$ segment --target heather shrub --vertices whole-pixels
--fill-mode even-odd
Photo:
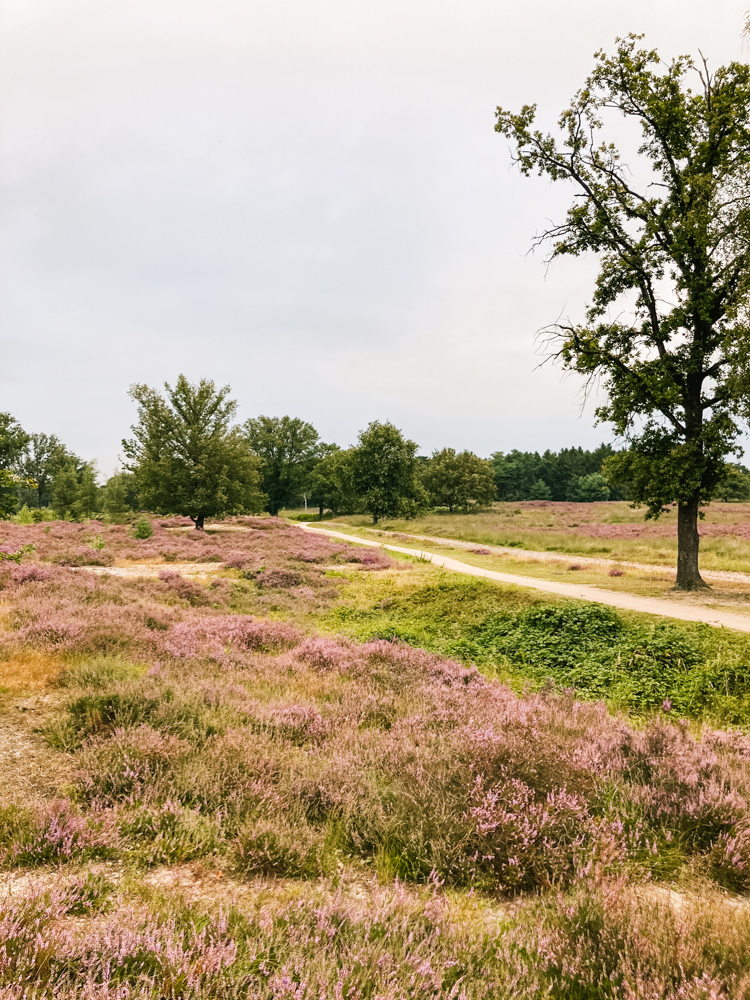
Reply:
[[[159,573],[159,580],[166,585],[170,592],[180,599],[195,607],[208,605],[212,600],[203,587],[194,581],[187,579],[177,572],[164,570]]]
[[[300,573],[288,570],[278,569],[266,570],[257,575],[256,580],[258,587],[265,588],[271,588],[288,589],[300,585],[303,581],[303,577]]]
[[[346,665],[352,663],[357,657],[355,650],[331,639],[320,637],[313,637],[306,640],[295,649],[295,656],[316,670],[323,671],[345,669]]]
[[[130,839],[139,859],[149,865],[183,863],[209,855],[215,851],[222,839],[220,818],[202,815],[199,808],[188,808],[173,801],[167,801],[161,804],[144,804],[122,811],[118,817],[118,827],[121,834]]]
[[[113,805],[121,802],[134,803],[146,799],[152,802],[166,801],[175,791],[169,780],[184,759],[191,757],[191,748],[187,741],[169,733],[164,733],[144,723],[132,728],[115,730],[110,738],[95,738],[88,741],[79,757],[80,765],[77,786],[78,795],[85,801],[99,805]]]
[[[103,821],[78,815],[67,800],[60,800],[32,809],[11,804],[0,807],[0,864],[7,866],[31,866],[110,856],[115,840],[111,829]]]
[[[72,567],[95,566],[112,566],[115,560],[114,555],[99,548],[93,548],[88,545],[84,545],[61,553],[56,560],[59,565]]]
[[[202,741],[234,724],[244,722],[240,706],[219,697],[208,701],[203,691],[166,684],[157,677],[146,677],[134,683],[118,685],[109,690],[81,695],[72,699],[67,705],[64,725],[48,729],[48,737],[53,744],[69,749],[79,746],[89,737],[113,733],[116,729],[131,728],[146,724],[191,740]]]
[[[395,565],[395,561],[384,549],[374,547],[362,548],[352,546],[348,546],[341,550],[340,557],[345,561],[359,563],[362,570],[377,570],[389,568]]]
[[[325,840],[324,833],[302,822],[293,825],[278,816],[270,820],[258,820],[242,828],[234,844],[234,863],[238,870],[249,875],[268,875],[280,877],[295,877],[310,878],[323,874],[325,867],[324,854]]]
[[[106,912],[111,908],[116,889],[116,885],[104,875],[91,872],[75,876],[66,883],[59,893],[60,903],[67,916],[86,916],[96,913]]]

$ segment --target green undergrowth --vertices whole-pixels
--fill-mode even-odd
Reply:
[[[554,686],[573,690],[580,699],[605,699],[611,706],[639,714],[663,707],[679,715],[731,725],[750,726],[750,638],[706,625],[672,622],[646,615],[622,614],[601,605],[539,598],[518,588],[504,587],[443,572],[434,572],[400,587],[383,580],[354,581],[344,600],[323,618],[323,628],[363,641],[380,638],[400,641],[476,665],[489,675],[500,677],[518,690]]]

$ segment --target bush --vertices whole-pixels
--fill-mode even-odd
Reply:
[[[263,820],[250,824],[241,831],[235,843],[234,850],[235,863],[238,870],[247,874],[260,874],[281,877],[297,877],[310,878],[323,874],[323,856],[324,838],[320,831],[305,824],[290,825],[277,817],[273,821]]]
[[[155,532],[149,519],[141,518],[134,523],[131,534],[135,539],[145,540],[151,538]]]

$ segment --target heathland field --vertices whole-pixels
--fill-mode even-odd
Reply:
[[[409,521],[387,520],[378,526],[384,529],[407,532],[535,551],[552,552],[650,564],[674,566],[677,552],[676,512],[672,511],[655,520],[644,520],[644,509],[634,509],[626,502],[581,503],[540,501],[494,503],[491,510],[478,513],[434,513],[426,517]],[[699,524],[701,539],[701,567],[707,570],[750,572],[750,503],[713,503],[704,510],[704,518]],[[353,525],[366,526],[373,522],[365,516],[359,515],[340,519]]]
[[[150,538],[135,538],[129,526],[62,522],[0,528],[0,795],[0,997],[11,997],[488,998],[750,998],[750,736],[750,638],[723,630],[672,623],[461,577],[414,559],[312,536],[277,518],[239,518],[196,532],[180,519],[154,521]],[[562,535],[566,513],[526,504],[473,518],[427,518],[415,530],[461,538],[503,522],[525,519],[502,543]],[[629,526],[627,506],[582,504],[605,526]]]

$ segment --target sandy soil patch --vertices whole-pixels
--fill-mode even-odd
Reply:
[[[37,695],[11,703],[0,716],[0,799],[11,800],[57,797],[60,793],[61,788],[72,780],[72,757],[49,746],[39,729],[47,714],[58,706],[59,696],[57,692],[51,694]]]
[[[105,567],[95,566],[82,567],[79,569],[99,575],[109,575],[129,578],[158,577],[161,572],[174,572],[187,577],[195,577],[215,574],[225,568],[223,563],[159,562],[161,563],[138,563],[120,566]]]

